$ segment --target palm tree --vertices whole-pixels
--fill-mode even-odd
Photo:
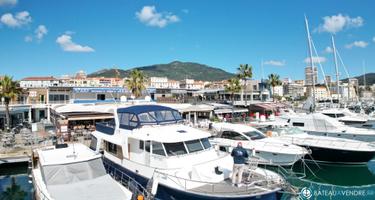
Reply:
[[[273,73],[269,75],[268,78],[268,84],[272,86],[272,89],[273,101],[275,101],[275,87],[282,84],[281,79],[280,81],[280,76],[276,74]]]
[[[26,195],[26,193],[16,182],[15,177],[12,177],[11,181],[11,185],[4,190],[1,195],[0,200],[21,200],[25,199]]]
[[[240,64],[240,67],[238,69],[238,75],[237,75],[239,79],[244,80],[245,99],[245,106],[247,106],[247,79],[253,78],[252,77],[253,75],[252,70],[252,66],[247,64]]]
[[[231,94],[231,98],[232,104],[233,106],[234,98],[234,93],[237,93],[241,91],[242,87],[241,88],[240,82],[238,78],[232,78],[228,80],[228,84],[226,85],[225,86],[225,90],[226,92],[230,92]]]
[[[6,121],[6,129],[8,130],[10,129],[11,121],[9,106],[11,100],[13,100],[21,93],[21,89],[16,81],[13,81],[13,78],[6,75],[3,78],[0,82],[0,98],[4,101],[5,105]]]
[[[141,96],[142,95],[142,91],[146,89],[145,85],[146,79],[146,77],[143,72],[137,69],[135,69],[130,72],[130,76],[129,79],[125,80],[125,84],[132,93],[136,98]]]

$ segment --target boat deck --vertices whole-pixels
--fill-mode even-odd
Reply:
[[[280,183],[273,182],[272,180],[267,181],[264,176],[253,173],[250,178],[248,173],[244,173],[243,178],[242,186],[240,187],[232,186],[231,179],[227,179],[221,182],[213,184],[208,184],[195,188],[189,190],[189,191],[201,194],[205,194],[211,196],[229,196],[227,197],[234,196],[256,196],[266,192],[272,191],[276,191],[280,189]]]

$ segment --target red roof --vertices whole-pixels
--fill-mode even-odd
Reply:
[[[28,77],[21,79],[24,81],[43,81],[58,80],[52,76],[48,76],[46,77]]]

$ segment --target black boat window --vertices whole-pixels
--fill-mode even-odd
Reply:
[[[337,114],[333,113],[323,113],[323,114],[332,118],[340,118],[346,116],[344,114],[340,113],[335,113]]]
[[[293,122],[292,126],[293,124],[293,126],[304,127],[304,123],[300,122]]]
[[[223,132],[221,137],[226,139],[237,140],[249,140],[246,137],[236,132],[232,131],[223,131]]]
[[[209,138],[202,138],[201,141],[205,149],[207,149],[211,148],[211,145],[208,139]]]
[[[152,153],[155,154],[165,156],[165,154],[162,143],[153,141],[152,144]]]
[[[93,149],[91,150],[96,151],[97,143],[97,138],[95,136],[91,135],[90,149]]]
[[[266,136],[262,133],[258,131],[250,131],[248,132],[244,132],[245,135],[249,137],[250,137],[251,140],[254,140],[266,138]]]
[[[117,145],[109,142],[107,142],[107,151],[113,154],[117,154]]]
[[[144,150],[144,142],[145,141],[141,140],[139,142],[139,149]]]
[[[190,141],[186,141],[185,143],[189,152],[190,153],[191,153],[203,150],[204,149],[200,141],[201,140],[194,140]]]
[[[165,148],[167,152],[168,156],[172,156],[186,154],[187,152],[183,143],[184,142],[179,142],[175,143],[164,143]]]
[[[146,152],[150,152],[150,141],[146,141],[145,144],[145,150]]]

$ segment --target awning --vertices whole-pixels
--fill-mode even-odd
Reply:
[[[213,111],[215,112],[213,113],[217,114],[221,114],[234,113],[241,113],[248,112],[248,109],[218,109]]]

